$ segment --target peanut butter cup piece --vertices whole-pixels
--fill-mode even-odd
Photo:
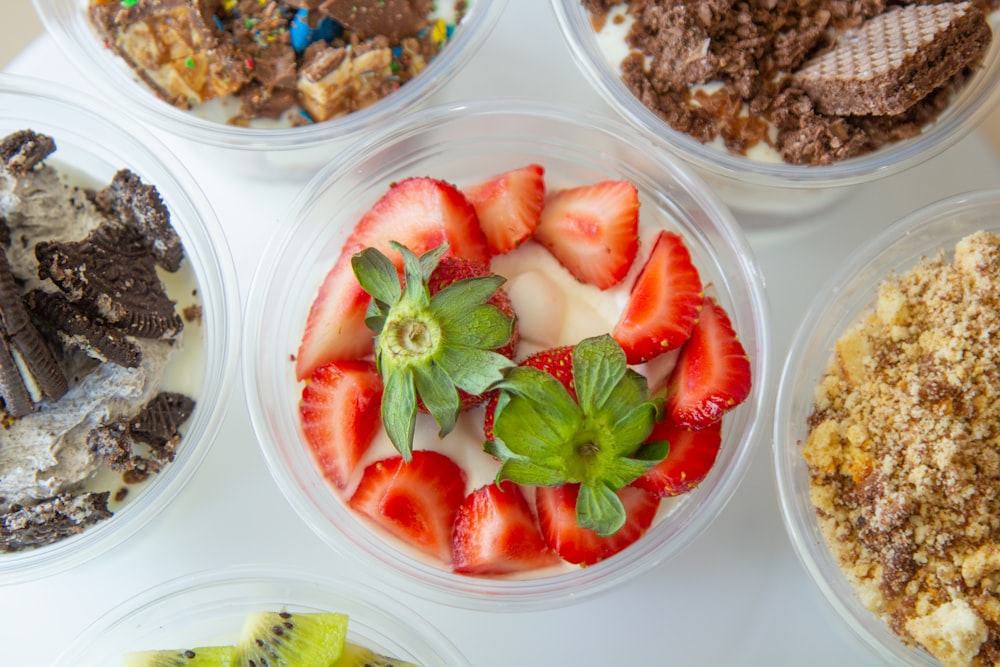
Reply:
[[[404,37],[413,36],[428,23],[427,17],[433,6],[432,0],[381,0],[365,2],[354,0],[327,0],[319,5],[319,10],[329,15],[344,26],[355,32],[360,40],[366,40],[383,34],[394,44],[400,42]]]
[[[967,67],[975,64],[981,59],[992,38],[992,32],[981,10],[969,2],[956,3],[918,4],[893,8],[869,19],[857,28],[842,33],[832,49],[806,63],[795,75],[796,80],[812,99],[820,112],[831,115],[870,115],[881,116],[901,114]]]

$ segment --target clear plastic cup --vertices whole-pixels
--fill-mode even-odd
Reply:
[[[619,121],[564,106],[509,100],[446,105],[420,111],[364,141],[316,176],[290,206],[276,238],[267,246],[251,287],[246,328],[244,367],[249,411],[269,469],[296,512],[331,546],[354,557],[380,579],[426,598],[461,607],[501,610],[568,604],[655,568],[695,539],[724,508],[744,474],[770,409],[770,327],[760,270],[747,241],[729,213],[696,176]],[[754,385],[750,398],[725,417],[722,449],[712,474],[631,548],[597,564],[535,579],[465,577],[416,560],[366,527],[346,506],[314,462],[299,425],[298,408],[302,385],[296,381],[292,356],[297,350],[311,302],[355,223],[392,182],[411,175],[426,175],[466,184],[532,162],[543,165],[550,188],[622,177],[638,186],[642,221],[670,227],[684,236],[704,281],[730,314],[751,360]]]
[[[52,667],[106,667],[120,664],[125,652],[187,648],[236,642],[246,614],[257,611],[335,612],[349,615],[347,640],[384,654],[428,667],[464,667],[470,664],[443,635],[416,613],[383,593],[346,580],[253,566],[245,566],[189,574],[153,587],[135,596],[95,621],[58,657]]]
[[[584,75],[615,111],[659,145],[692,165],[747,227],[760,228],[794,223],[822,214],[851,192],[851,187],[871,182],[916,166],[943,152],[975,129],[996,104],[1000,90],[1000,40],[994,39],[979,70],[968,82],[946,111],[920,134],[912,138],[890,144],[874,152],[823,166],[809,166],[757,161],[704,144],[687,134],[674,129],[639,100],[622,81],[617,61],[613,64],[601,48],[587,11],[580,0],[551,0],[564,37]]]
[[[289,128],[241,127],[203,118],[191,112],[176,108],[155,95],[124,62],[103,45],[87,16],[88,0],[32,0],[48,34],[100,94],[107,94],[114,102],[145,123],[187,142],[222,168],[239,175],[271,179],[305,180],[333,158],[353,140],[395,119],[398,115],[423,104],[470,61],[491,32],[503,10],[507,0],[483,0],[468,3],[467,12],[447,44],[419,75],[391,94],[368,107],[327,121]]]
[[[836,339],[875,305],[877,286],[890,275],[903,272],[942,250],[950,255],[959,239],[981,229],[1000,233],[1000,190],[974,192],[950,197],[910,213],[861,246],[851,259],[819,290],[796,331],[779,381],[774,424],[773,455],[782,514],[793,546],[806,571],[844,622],[885,664],[938,665],[925,651],[905,646],[880,618],[865,608],[825,544],[811,499],[808,469],[800,450],[809,433],[808,419],[812,411],[815,389],[829,364]]]
[[[202,310],[199,323],[185,322],[184,345],[203,346],[203,367],[193,377],[200,377],[200,385],[192,395],[198,404],[182,429],[183,439],[175,459],[141,487],[129,492],[121,508],[111,517],[72,537],[37,549],[0,554],[0,583],[22,582],[74,566],[122,543],[156,518],[194,475],[218,432],[237,367],[238,349],[231,343],[240,337],[239,295],[233,262],[216,214],[192,177],[167,149],[128,119],[94,103],[91,99],[40,81],[0,74],[0,137],[27,128],[54,137],[57,149],[46,161],[92,187],[106,185],[120,168],[130,168],[146,183],[155,185],[171,215],[171,221],[185,248],[185,261],[196,279]]]

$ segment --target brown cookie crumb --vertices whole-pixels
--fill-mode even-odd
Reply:
[[[826,543],[866,607],[883,617],[905,643],[921,646],[946,665],[993,665],[1000,642],[1000,425],[1000,403],[995,398],[1000,382],[1000,235],[979,232],[957,243],[952,261],[942,254],[882,283],[874,311],[838,339],[832,364],[817,389],[809,436],[802,452],[809,467],[811,496]]]

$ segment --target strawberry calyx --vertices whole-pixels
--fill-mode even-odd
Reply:
[[[438,424],[440,437],[447,435],[455,426],[460,408],[459,389],[475,396],[488,391],[502,379],[504,370],[514,363],[496,350],[509,343],[514,330],[514,319],[488,302],[506,279],[494,275],[458,280],[432,295],[428,286],[431,275],[449,246],[445,243],[418,257],[403,245],[391,242],[392,248],[399,251],[403,259],[403,282],[392,261],[376,248],[366,248],[352,257],[352,267],[361,286],[372,298],[364,321],[375,334],[375,363],[385,385],[380,413],[387,435],[404,460],[410,461],[419,399]]]
[[[669,446],[666,441],[646,442],[654,426],[664,415],[663,399],[650,396],[646,378],[627,366],[623,349],[608,334],[582,340],[572,349],[572,366],[576,401],[560,380],[543,371],[526,365],[508,369],[504,379],[495,387],[499,390],[493,424],[493,438],[485,443],[484,449],[502,462],[496,478],[498,483],[508,479],[518,484],[550,487],[573,483],[581,485],[576,505],[577,524],[602,536],[612,535],[626,523],[626,511],[616,492],[642,475],[665,457]]]

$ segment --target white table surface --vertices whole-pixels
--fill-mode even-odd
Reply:
[[[840,622],[804,572],[790,546],[779,513],[772,470],[769,432],[765,432],[746,478],[722,514],[699,539],[676,558],[613,591],[566,608],[526,613],[487,613],[454,609],[399,593],[397,597],[442,629],[476,667],[520,665],[808,665],[812,667],[877,664],[877,660]],[[43,580],[0,588],[0,636],[6,639],[1,663],[18,667],[47,666],[78,633],[113,606],[166,579],[200,570],[244,563],[281,564],[312,571],[352,576],[354,564],[331,550],[294,515],[270,477],[255,441],[238,381],[221,432],[200,470],[173,505],[125,544],[103,557]],[[1000,185],[1000,160],[983,136],[975,134],[923,166],[859,189],[836,210],[806,226],[748,234],[766,276],[773,317],[775,371],[812,293],[863,239],[911,209],[955,192]],[[548,2],[541,0],[510,0],[503,18],[472,63],[437,95],[436,100],[515,96],[568,101],[611,114],[570,59]],[[191,144],[161,137],[183,158],[210,197],[228,235],[244,297],[260,255],[261,243],[301,184],[245,183],[212,171]],[[42,36],[6,68],[80,87],[82,79],[48,37]],[[251,538],[250,526],[264,521],[272,528],[271,542]],[[379,582],[358,571],[358,579],[377,587]]]

